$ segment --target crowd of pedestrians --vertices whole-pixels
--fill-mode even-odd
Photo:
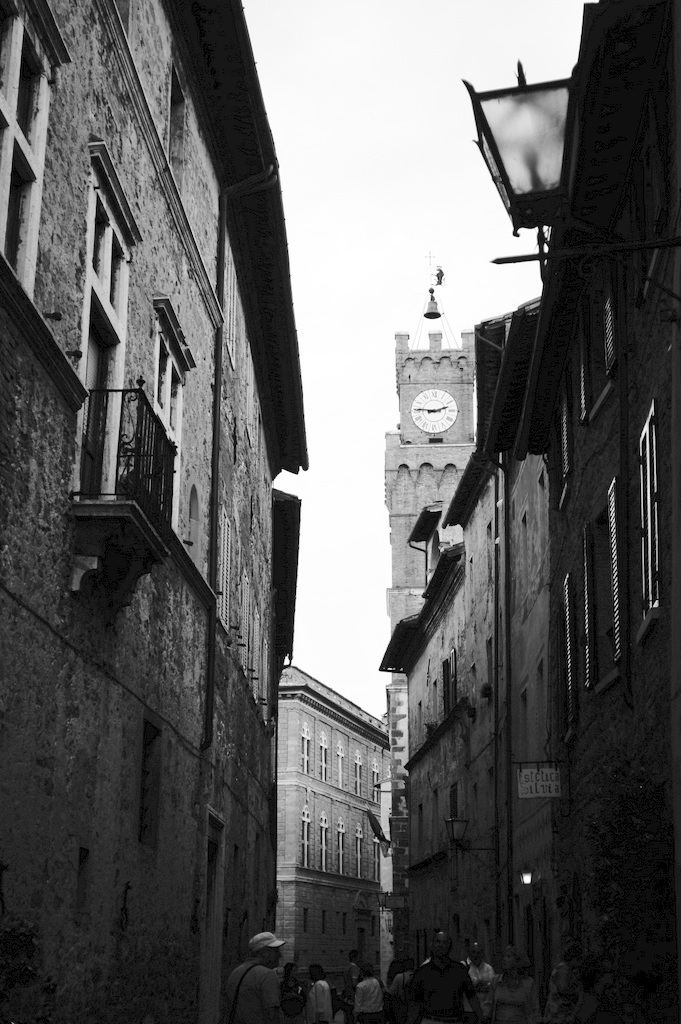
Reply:
[[[429,957],[416,968],[413,959],[393,960],[384,983],[374,972],[372,964],[359,959],[357,950],[350,951],[340,994],[330,988],[323,966],[315,962],[307,967],[308,982],[300,979],[296,962],[285,963],[281,983],[277,970],[284,942],[271,932],[258,933],[249,942],[249,957],[229,975],[222,1024],[410,1024],[612,1024],[620,1024],[620,1016],[608,998],[609,974],[585,963],[581,947],[572,941],[565,942],[560,960],[551,973],[543,1013],[529,959],[521,949],[510,944],[504,951],[498,973],[485,959],[485,951],[477,941],[469,945],[466,958],[459,961],[452,956],[452,938],[443,930],[434,935]]]

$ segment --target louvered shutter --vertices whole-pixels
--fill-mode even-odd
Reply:
[[[572,600],[572,586],[570,572],[564,577],[563,592],[564,618],[565,648],[565,665],[566,699],[568,727],[576,722],[578,706],[577,700],[575,662],[575,645]]]
[[[583,529],[583,560],[584,590],[583,594],[584,606],[584,685],[588,688],[592,686],[595,678],[595,650],[593,590],[593,545],[591,527],[587,522]]]
[[[242,580],[242,604],[241,627],[241,637],[242,667],[246,670],[249,664],[250,613],[250,581],[245,573],[243,573]]]
[[[659,557],[657,452],[655,403],[653,403],[639,442],[641,522],[642,580],[642,593],[643,615],[659,604]]]
[[[652,605],[656,607],[659,603],[659,534],[658,511],[659,498],[658,485],[657,454],[657,426],[656,407],[653,401],[649,419],[650,423],[649,437],[650,463],[649,475],[651,490],[651,509],[650,524],[651,538],[650,551],[652,586],[651,591]]]
[[[569,413],[567,386],[564,386],[561,397],[560,414],[560,434],[561,456],[561,465],[563,478],[568,475],[570,468],[570,449],[569,422],[568,411]]]
[[[255,608],[254,615],[253,629],[252,650],[253,686],[253,691],[256,698],[262,694],[260,675],[260,644],[261,640],[260,633],[260,618],[259,611]]]
[[[230,572],[231,550],[231,524],[226,510],[223,506],[221,516],[220,570],[220,587],[221,593],[219,597],[218,610],[219,615],[226,628],[230,628],[229,620],[230,598]]]
[[[610,556],[613,621],[612,637],[613,651],[613,659],[618,662],[621,657],[621,620],[620,597],[620,578],[618,532],[617,478],[614,478],[608,490],[608,499],[607,503]]]
[[[603,337],[605,356],[605,365],[607,373],[611,373],[614,369],[616,361],[615,330],[615,324],[614,301],[612,287],[608,286],[604,295],[603,318]]]

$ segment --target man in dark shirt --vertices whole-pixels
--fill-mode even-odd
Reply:
[[[465,994],[477,1021],[482,1021],[482,1012],[479,1000],[465,965],[451,959],[450,954],[452,940],[448,934],[441,931],[436,934],[433,940],[431,950],[431,958],[417,969],[410,985],[410,999],[420,1006],[422,1014],[421,1024],[451,1024],[466,1021],[461,997]]]

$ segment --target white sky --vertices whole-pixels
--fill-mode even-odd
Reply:
[[[445,270],[445,283],[435,294],[455,336],[481,321],[513,309],[541,292],[537,265],[491,266],[492,257],[535,251],[535,234],[524,230],[518,240],[477,148],[471,102],[461,80],[466,79],[479,91],[513,85],[519,58],[530,84],[570,76],[578,54],[584,3],[578,0],[243,0],[261,85],[279,160],[302,370],[310,470],[297,476],[281,473],[275,485],[302,498],[301,539],[293,662],[378,717],[385,712],[385,687],[390,678],[377,670],[390,637],[385,598],[391,575],[388,515],[384,500],[385,432],[396,427],[398,416],[394,361],[394,333],[407,330],[413,340],[420,325],[431,282],[428,254]]]

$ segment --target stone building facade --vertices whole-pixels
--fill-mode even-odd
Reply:
[[[439,546],[440,555],[423,594],[421,610],[396,625],[381,668],[407,674],[409,704],[409,757],[407,762],[409,797],[409,923],[411,952],[418,960],[426,956],[435,929],[448,929],[461,956],[472,939],[484,943],[490,961],[500,965],[503,944],[514,939],[529,947],[537,974],[550,967],[550,957],[534,926],[534,914],[515,868],[536,861],[536,848],[550,840],[551,830],[547,799],[523,806],[515,791],[516,765],[531,759],[546,759],[546,729],[542,716],[529,713],[536,706],[537,664],[541,666],[549,618],[545,582],[547,570],[547,479],[540,459],[530,459],[525,466],[507,458],[519,412],[514,417],[509,399],[523,371],[537,322],[536,301],[511,314],[483,322],[473,332],[477,404],[476,447],[444,506],[424,508],[413,529],[431,553]],[[456,531],[461,539],[444,550],[441,539]],[[550,857],[541,862],[547,876]]]
[[[418,614],[423,602],[423,592],[438,562],[441,543],[444,549],[459,536],[455,528],[438,537],[427,529],[453,491],[474,446],[474,396],[472,344],[471,334],[464,334],[459,347],[443,347],[443,331],[430,330],[427,348],[410,347],[408,334],[396,333],[396,378],[400,420],[398,431],[386,434],[385,489],[391,536],[392,578],[387,600],[391,632],[406,618]],[[409,758],[411,728],[407,679],[402,670],[395,670],[387,687],[388,719],[392,764],[392,812],[391,816],[393,891],[406,905],[393,911],[395,956],[411,955],[407,901],[409,854],[409,814],[405,764]]]
[[[360,957],[385,970],[385,955],[382,964],[382,917],[377,896],[381,888],[383,853],[370,814],[387,838],[390,825],[381,818],[381,784],[390,777],[390,759],[385,724],[295,666],[287,666],[282,673],[279,686],[278,775],[278,882],[277,933],[287,941],[284,960],[294,960],[304,972],[311,963],[322,963],[331,984],[341,989],[349,952],[357,948]]]
[[[674,877],[674,828],[670,678],[679,668],[669,656],[676,618],[672,597],[672,516],[680,498],[672,487],[672,354],[680,299],[672,276],[679,251],[651,247],[677,234],[678,181],[674,184],[674,159],[678,146],[670,84],[680,68],[671,48],[671,4],[586,5],[580,51],[571,86],[564,166],[567,201],[552,230],[551,247],[567,256],[547,264],[538,329],[528,369],[528,389],[515,454],[546,453],[550,482],[550,588],[549,677],[552,681],[550,719],[554,748],[569,771],[569,798],[554,822],[557,901],[561,927],[613,963],[619,983],[615,997],[628,1019],[678,1020],[678,999]]]
[[[277,166],[241,6],[95,0],[78,4],[30,0],[0,7],[2,138],[0,185],[1,464],[0,573],[2,690],[0,724],[0,972],[11,1017],[49,1021],[217,1021],[224,972],[244,954],[249,934],[274,924],[276,831],[275,744],[278,674],[292,645],[299,520],[299,502],[271,487],[281,468],[296,472],[307,465],[301,384]]]

